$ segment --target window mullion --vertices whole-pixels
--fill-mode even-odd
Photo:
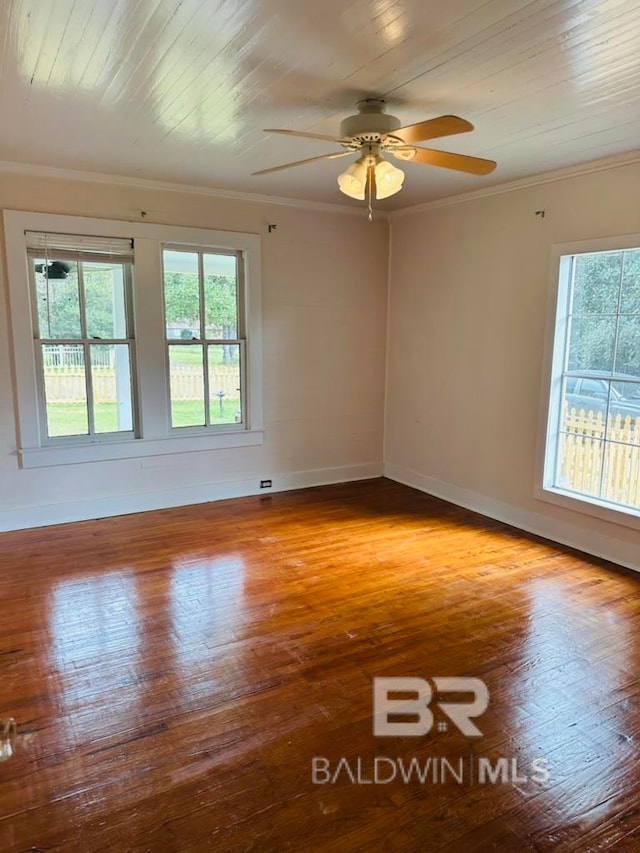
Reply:
[[[200,335],[203,353],[203,385],[205,416],[205,426],[210,427],[210,399],[208,359],[209,355],[208,343],[206,339],[206,309],[204,279],[204,265],[203,252],[198,251],[198,266],[200,309]]]
[[[132,279],[132,269],[130,264],[123,264],[123,277],[125,304],[126,335],[128,341],[132,341],[135,337],[134,316],[134,305]]]
[[[203,341],[203,385],[205,404],[205,424],[208,428],[211,425],[210,420],[210,399],[209,376],[208,357],[209,359],[209,348],[207,343]]]
[[[570,260],[570,268],[568,281],[564,283],[565,311],[563,322],[564,332],[562,366],[560,377],[558,406],[557,413],[557,427],[555,437],[555,443],[553,467],[553,481],[555,484],[558,480],[559,456],[561,436],[565,431],[564,415],[565,417],[564,392],[569,361],[569,351],[573,316],[572,312],[574,296],[575,268],[575,255]]]
[[[236,324],[238,337],[242,340],[245,340],[247,336],[246,307],[246,297],[244,267],[244,257],[242,251],[236,252],[236,302],[237,320]]]
[[[48,425],[46,399],[46,393],[44,367],[44,344],[40,341],[35,339],[35,362],[37,366],[37,386],[39,423],[41,442],[45,441],[48,434]]]
[[[612,375],[617,373],[616,369],[619,339],[619,330],[622,299],[622,293],[624,274],[624,267],[627,253],[623,251],[620,274],[620,278],[616,313],[615,316],[615,331],[613,352]]]
[[[246,349],[245,342],[241,341],[239,346],[240,368],[239,376],[240,378],[240,392],[242,419],[242,423],[246,425],[248,416],[247,401],[247,382],[246,359]]]
[[[92,379],[90,345],[87,339],[83,343],[85,367],[85,379],[88,413],[88,429],[90,437],[95,435],[93,384]]]
[[[140,391],[138,378],[137,359],[137,348],[131,340],[126,340],[129,356],[130,386],[132,413],[132,425],[134,437],[141,438],[141,430],[140,425],[141,421],[140,410]]]
[[[85,384],[86,396],[87,400],[88,432],[89,436],[95,436],[95,429],[93,405],[93,392],[91,370],[91,355],[88,341],[86,311],[86,304],[84,282],[84,272],[82,262],[77,261],[78,279],[79,303],[80,314],[81,344],[83,348],[84,356]]]
[[[616,369],[619,338],[620,308],[621,310],[622,291],[626,253],[622,252],[622,262],[620,266],[620,276],[618,288],[618,294],[615,318],[615,325],[612,368],[611,375],[616,374]],[[609,414],[610,410],[612,381],[610,378],[608,388],[608,393],[604,419],[604,435],[602,449],[602,455],[599,480],[598,496],[602,498],[603,494],[605,465],[605,461],[609,431]]]
[[[204,270],[203,253],[199,250],[197,254],[198,262],[198,280],[199,290],[200,312],[200,338],[203,343],[206,337],[205,301],[204,280]]]
[[[79,261],[77,265],[78,273],[79,307],[80,311],[80,324],[81,330],[80,337],[83,339],[87,339],[86,307],[84,283],[84,277],[83,264]]]

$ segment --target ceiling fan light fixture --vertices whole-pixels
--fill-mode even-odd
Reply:
[[[365,192],[367,177],[367,168],[363,158],[360,158],[339,175],[337,180],[340,191],[352,198],[359,200],[363,200],[365,196]]]
[[[405,174],[402,170],[385,160],[380,160],[375,167],[375,176],[376,198],[380,200],[392,196],[401,190],[404,182]]]
[[[256,171],[253,175],[266,175],[313,162],[356,154],[360,158],[337,177],[339,191],[349,197],[361,201],[367,199],[369,220],[372,221],[372,198],[380,200],[393,196],[403,188],[405,173],[383,158],[389,155],[402,161],[411,161],[417,164],[433,166],[473,175],[487,175],[497,167],[496,161],[419,146],[425,141],[472,131],[474,127],[469,121],[453,115],[444,115],[403,126],[397,117],[386,114],[384,98],[374,96],[358,101],[358,114],[347,117],[342,123],[338,136],[288,129],[272,129],[266,132],[336,143],[341,147],[337,151]]]

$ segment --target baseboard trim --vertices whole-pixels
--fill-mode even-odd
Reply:
[[[528,511],[420,473],[414,470],[387,463],[383,468],[385,477],[451,503],[559,544],[564,545],[633,570],[640,572],[637,544],[602,535],[566,522],[537,513]]]
[[[376,478],[382,476],[382,465],[377,462],[359,465],[277,474],[265,473],[263,476],[272,478],[273,487],[265,490],[259,488],[260,475],[247,479],[212,483],[184,487],[176,489],[111,496],[84,501],[64,502],[39,506],[17,508],[0,512],[0,532],[39,527],[123,515],[254,495],[263,495],[296,489]]]

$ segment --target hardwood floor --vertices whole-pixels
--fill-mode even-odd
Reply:
[[[640,850],[638,742],[640,735],[640,577],[539,540],[389,481],[378,480],[0,535],[0,652],[1,672],[0,717],[14,716],[19,724],[15,756],[0,765],[0,851],[11,851],[161,851],[451,851],[563,851]],[[371,680],[377,676],[476,676],[489,686],[490,705],[475,721],[484,736],[472,739],[462,735],[433,701],[434,729],[421,737],[373,737]],[[402,781],[413,757],[427,775]],[[533,760],[545,759],[550,777],[534,772]],[[312,779],[312,759],[327,772]]]

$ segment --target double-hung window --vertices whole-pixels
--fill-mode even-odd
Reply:
[[[166,246],[163,252],[163,266],[165,325],[170,382],[171,422],[173,428],[243,425],[243,400],[245,353],[245,326],[241,300],[243,292],[243,261],[241,253]]]
[[[558,284],[544,469],[543,491],[630,516],[640,516],[640,249],[637,244],[607,250],[558,252]]]
[[[260,254],[260,235],[195,228],[12,211],[3,211],[13,344],[13,364],[17,426],[17,456],[22,468],[253,446],[262,444],[262,380]]]
[[[91,238],[81,236],[26,232],[41,431],[46,443],[94,440],[115,436],[135,436],[137,429],[133,395],[135,362],[131,297],[131,266],[133,259],[132,240]]]

